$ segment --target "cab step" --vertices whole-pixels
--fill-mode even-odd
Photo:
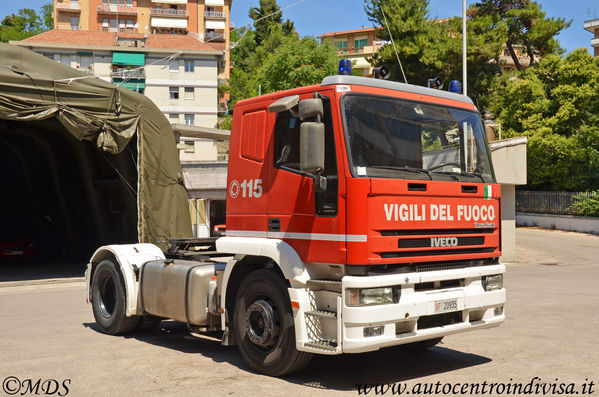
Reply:
[[[305,312],[306,315],[310,315],[312,316],[324,318],[335,319],[337,318],[337,313],[328,311],[321,311],[315,310],[317,311],[309,311]]]

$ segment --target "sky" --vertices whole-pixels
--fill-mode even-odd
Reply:
[[[302,36],[307,35],[317,36],[329,32],[356,29],[364,25],[368,27],[373,25],[368,20],[363,9],[364,0],[278,0],[279,7],[284,8],[299,2],[297,5],[283,11],[283,18],[293,20],[297,32]],[[553,17],[563,17],[572,21],[572,25],[558,36],[561,46],[569,52],[577,48],[584,47],[591,51],[590,42],[592,34],[583,29],[584,20],[599,18],[599,0],[538,0],[546,14]],[[461,15],[461,0],[430,0],[430,17],[443,18]],[[0,17],[13,13],[22,8],[31,8],[38,10],[50,0],[0,0]],[[249,8],[259,5],[259,0],[234,0],[231,14],[231,18],[237,28],[250,22],[248,15]],[[467,0],[468,5],[473,4],[476,0]]]

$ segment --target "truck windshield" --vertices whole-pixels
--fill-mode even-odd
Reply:
[[[439,105],[404,100],[396,98],[358,94],[345,94],[342,99],[343,116],[350,166],[354,177],[371,177],[478,182],[493,183],[494,177],[485,143],[483,126],[477,113]]]

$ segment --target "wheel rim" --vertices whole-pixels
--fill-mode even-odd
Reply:
[[[116,285],[111,277],[105,277],[102,281],[99,291],[99,303],[100,311],[103,317],[108,318],[112,316],[115,310],[117,298]]]
[[[246,333],[249,339],[252,343],[260,348],[267,350],[275,346],[279,336],[279,318],[277,308],[268,300],[262,299],[258,299],[249,306],[245,313],[246,327]]]

